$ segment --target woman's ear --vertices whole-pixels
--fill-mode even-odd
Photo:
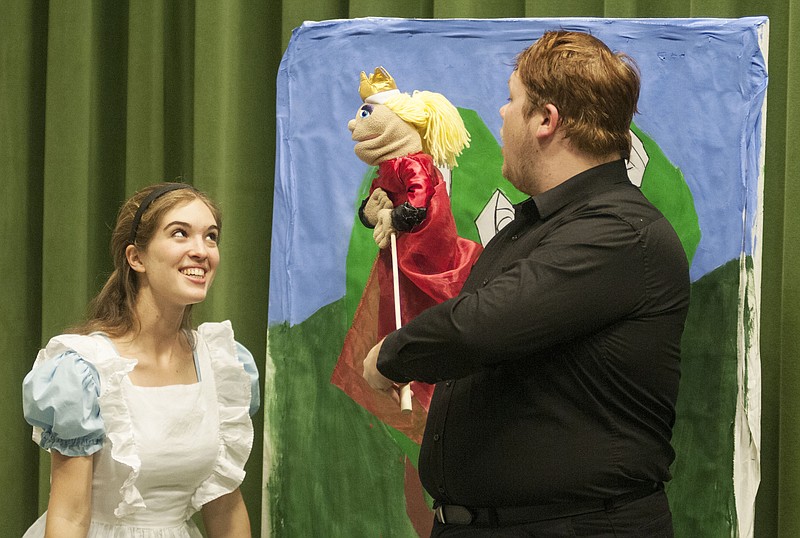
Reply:
[[[131,244],[126,247],[125,254],[127,262],[133,270],[137,272],[143,273],[145,272],[145,268],[140,256],[139,250],[136,246]]]

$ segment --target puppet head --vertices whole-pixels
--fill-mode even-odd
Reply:
[[[356,143],[355,153],[363,162],[375,166],[386,160],[422,151],[431,155],[436,166],[457,167],[456,157],[469,145],[469,135],[457,110],[442,94],[416,91],[411,95],[399,92],[393,79],[384,68],[378,67],[369,77],[362,71],[359,92],[365,104],[360,107],[355,118],[347,124]]]

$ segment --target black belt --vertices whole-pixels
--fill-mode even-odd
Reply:
[[[574,516],[601,511],[610,511],[629,502],[646,497],[662,489],[664,484],[655,482],[627,493],[605,499],[600,499],[576,503],[565,503],[529,506],[489,507],[469,507],[435,503],[434,510],[436,519],[443,524],[467,525],[472,524],[499,526],[528,523]]]

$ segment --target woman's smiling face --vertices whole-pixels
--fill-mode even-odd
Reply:
[[[184,307],[204,300],[213,281],[220,258],[218,247],[218,225],[209,207],[199,198],[171,209],[163,215],[152,238],[144,250],[138,256],[139,263],[131,266],[139,273],[140,292],[149,293],[156,302]]]

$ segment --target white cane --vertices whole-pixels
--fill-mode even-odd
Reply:
[[[394,301],[396,328],[399,329],[402,325],[400,303],[399,280],[399,275],[397,253],[396,233],[392,233],[390,237],[392,258],[393,281]],[[407,414],[412,412],[412,398],[410,384],[405,384],[400,389],[400,403],[402,413]]]

